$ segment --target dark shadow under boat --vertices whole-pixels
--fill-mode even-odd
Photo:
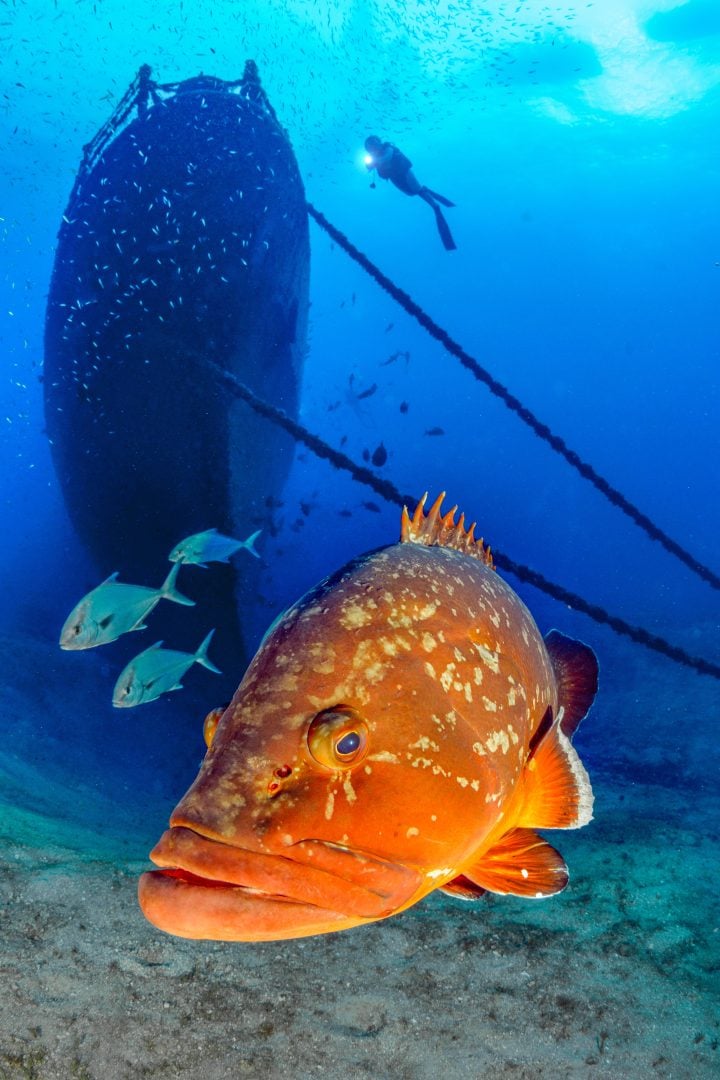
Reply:
[[[205,75],[166,87],[153,83],[145,67],[109,122],[88,147],[61,226],[48,303],[45,338],[45,400],[47,428],[67,510],[102,577],[118,569],[122,580],[156,586],[168,571],[167,552],[184,536],[213,526],[240,539],[269,522],[268,498],[279,494],[292,460],[293,441],[219,388],[202,367],[208,357],[238,377],[264,399],[297,416],[300,375],[306,340],[309,278],[309,242],[304,190],[292,148],[259,82],[255,64],[248,62],[242,79],[232,84]],[[211,625],[219,628],[211,653],[227,675],[227,688],[234,689],[246,658],[239,614],[254,598],[261,563],[242,551],[230,564],[182,571],[178,587],[198,601],[194,610],[161,603],[153,617],[153,629],[132,644],[143,648],[162,635],[175,647],[194,648]]]

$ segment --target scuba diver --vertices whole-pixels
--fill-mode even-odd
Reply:
[[[439,204],[452,208],[455,204],[439,194],[420,184],[412,171],[412,163],[399,149],[389,142],[383,142],[378,136],[372,135],[365,140],[366,157],[365,162],[368,171],[376,170],[380,178],[391,181],[399,190],[408,195],[418,195],[433,208],[441,240],[446,250],[456,250],[456,245]]]

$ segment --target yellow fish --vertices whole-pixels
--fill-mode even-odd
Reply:
[[[588,776],[569,740],[595,697],[598,665],[592,650],[553,631],[544,640],[524,603],[494,571],[490,552],[452,511],[441,517],[442,495],[425,516],[423,499],[412,518],[404,510],[400,542],[350,562],[291,607],[267,635],[227,709],[211,713],[206,724],[207,753],[198,777],[172,814],[169,828],[150,855],[159,869],[141,876],[139,900],[147,919],[166,932],[190,938],[253,941],[299,937],[346,929],[398,914],[437,889],[469,900],[487,891],[536,898],[561,892],[569,879],[563,858],[535,830],[578,828],[591,820],[592,794]]]

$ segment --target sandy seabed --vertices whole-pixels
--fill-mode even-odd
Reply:
[[[191,942],[167,937],[145,922],[136,903],[136,878],[148,865],[133,840],[136,823],[121,802],[97,813],[97,793],[57,776],[49,778],[17,747],[0,756],[1,918],[0,1078],[110,1080],[140,1077],[182,1078],[289,1077],[466,1078],[707,1078],[720,1076],[720,930],[717,881],[720,862],[720,800],[703,781],[704,769],[717,770],[716,741],[684,743],[685,760],[672,759],[670,740],[679,720],[668,704],[669,686],[693,688],[681,696],[689,716],[717,701],[717,685],[665,666],[653,685],[663,701],[653,742],[619,738],[618,707],[637,724],[649,723],[632,691],[662,662],[640,658],[636,679],[603,700],[588,722],[587,745],[614,736],[605,762],[593,765],[597,820],[579,832],[550,834],[571,867],[571,884],[563,895],[540,903],[492,896],[468,905],[436,894],[401,916],[349,932],[298,941],[252,945]],[[72,801],[75,818],[66,822],[57,808]],[[97,823],[105,814],[114,824],[104,837]],[[88,801],[88,832],[81,827],[83,799]],[[2,705],[20,706],[17,689]]]

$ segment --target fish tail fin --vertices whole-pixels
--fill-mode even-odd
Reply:
[[[195,606],[195,602],[181,594],[175,587],[177,577],[180,569],[181,563],[177,561],[174,565],[160,589],[160,597],[187,606]]]
[[[255,542],[263,530],[258,530],[252,534],[244,541],[242,546],[257,558],[261,557],[255,546]]]
[[[211,629],[203,641],[194,655],[194,661],[198,663],[214,673],[221,674],[220,669],[215,666],[209,659],[207,655],[207,650],[214,634],[215,630]]]

